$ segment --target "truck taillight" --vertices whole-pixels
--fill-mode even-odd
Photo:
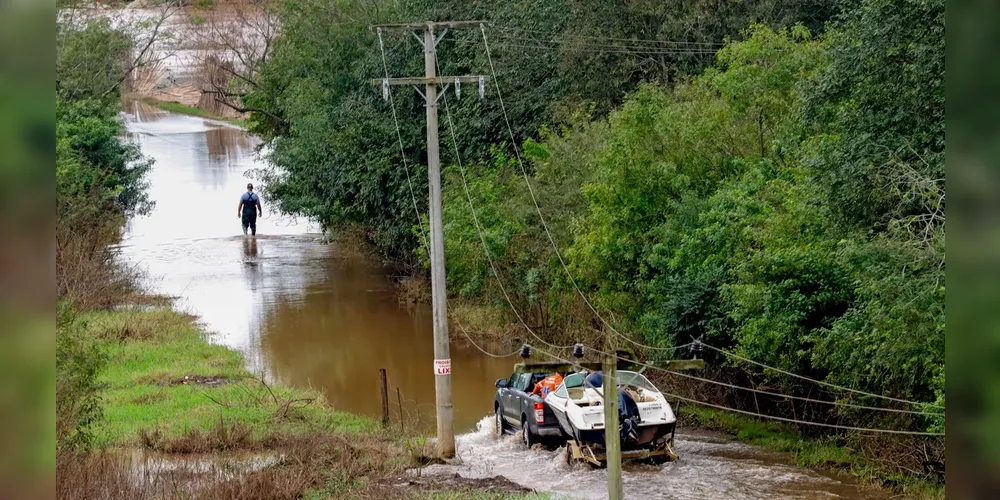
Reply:
[[[540,402],[535,402],[534,405],[534,410],[536,423],[540,424],[544,422],[544,405]]]

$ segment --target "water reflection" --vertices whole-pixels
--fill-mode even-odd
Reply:
[[[138,100],[128,100],[123,104],[123,109],[127,110],[128,117],[131,122],[138,123],[158,120],[167,116],[167,112],[157,107]]]
[[[242,159],[253,156],[253,149],[259,142],[244,134],[234,134],[228,129],[220,128],[206,131],[205,137],[209,163],[212,168],[225,167],[240,167]]]
[[[262,266],[259,257],[257,238],[252,236],[243,238],[242,255],[243,272],[248,286],[251,292],[256,292],[261,284],[263,279]]]
[[[262,339],[263,350],[267,352],[273,372],[279,379],[298,386],[310,385],[327,388],[330,401],[335,407],[376,415],[381,412],[377,369],[386,368],[392,390],[393,413],[398,412],[394,390],[398,387],[407,411],[433,411],[434,394],[432,318],[429,309],[422,308],[401,309],[382,275],[351,259],[333,260],[327,272],[328,282],[310,285],[299,300],[278,297],[263,321],[262,331],[267,332]],[[513,361],[486,358],[480,352],[456,343],[452,346],[451,358],[456,375],[453,380],[456,427],[470,431],[482,416],[492,411],[492,381],[509,373]]]
[[[211,121],[164,113],[139,103],[127,107],[128,134],[155,163],[149,175],[150,195],[157,205],[151,214],[129,222],[124,247],[125,256],[147,268],[159,292],[179,297],[178,305],[195,315],[214,333],[213,340],[241,350],[250,369],[294,385],[322,389],[329,400],[340,409],[375,416],[381,413],[377,369],[386,367],[392,388],[393,414],[400,412],[395,390],[398,386],[405,414],[433,429],[434,401],[431,314],[425,309],[400,307],[386,276],[388,271],[358,257],[339,255],[335,246],[319,243],[319,229],[299,220],[272,217],[268,198],[262,197],[266,217],[258,219],[257,237],[244,236],[235,209],[247,182],[246,172],[259,166],[252,153],[258,142],[237,128]],[[452,346],[454,399],[457,431],[472,430],[479,418],[492,411],[493,380],[509,375],[513,359],[495,360],[457,342]]]

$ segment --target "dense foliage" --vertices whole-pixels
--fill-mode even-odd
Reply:
[[[147,211],[150,205],[144,193],[143,177],[149,166],[142,158],[137,147],[121,138],[122,125],[118,116],[121,97],[120,86],[130,68],[132,41],[126,35],[113,29],[108,19],[96,19],[79,28],[59,24],[56,91],[56,117],[57,163],[56,168],[58,211],[61,220],[80,216],[82,211],[106,215],[116,213],[126,216]]]
[[[581,110],[592,107],[596,118],[603,116],[643,81],[674,82],[683,71],[695,71],[711,63],[714,52],[728,36],[739,38],[739,29],[754,20],[777,26],[803,21],[819,27],[836,11],[834,1],[790,2],[738,2],[707,18],[705,14],[713,2],[642,2],[616,3],[612,17],[607,2],[566,0],[495,2],[420,1],[408,3],[294,0],[282,3],[282,32],[244,103],[247,108],[262,110],[253,114],[251,130],[269,141],[273,149],[267,154],[274,168],[260,174],[281,210],[313,217],[324,225],[361,224],[369,228],[372,239],[388,254],[409,259],[418,240],[414,235],[413,205],[388,105],[370,80],[386,75],[376,32],[369,25],[410,20],[441,19],[480,19],[488,22],[487,32],[515,134],[520,138],[534,137],[543,124],[564,123]],[[464,157],[484,160],[491,157],[491,145],[502,142],[507,135],[496,93],[488,87],[486,99],[476,101],[470,88],[454,110],[459,150]],[[426,180],[422,98],[409,88],[393,88],[410,177],[420,211],[426,212]],[[489,70],[479,29],[453,30],[438,47],[441,75],[486,74]],[[387,30],[383,36],[389,76],[423,75],[420,47],[408,32]],[[635,42],[616,41],[612,47],[590,36],[645,40],[655,38],[679,41],[663,48],[640,49]],[[450,148],[442,148],[444,159],[454,161]]]
[[[861,2],[736,2],[715,10],[713,2],[630,2],[612,7],[604,2],[417,2],[400,11],[385,5],[302,0],[285,5],[282,32],[250,103],[267,111],[254,114],[254,130],[267,138],[272,168],[261,174],[283,210],[314,217],[328,226],[363,225],[387,254],[418,259],[424,254],[390,109],[370,79],[384,76],[378,38],[367,25],[409,19],[485,19],[507,107],[525,162],[523,171],[508,142],[497,96],[491,89],[484,100],[447,97],[441,103],[443,127],[445,245],[450,294],[472,302],[507,307],[487,262],[494,260],[502,283],[527,322],[554,339],[570,340],[604,328],[585,308],[569,277],[618,329],[645,343],[669,346],[700,338],[758,361],[807,376],[886,395],[944,405],[944,8],[941,0],[873,0]],[[408,89],[396,88],[394,96],[412,189],[420,212],[425,213],[423,100]],[[451,33],[439,47],[443,75],[489,73],[478,30]],[[383,37],[390,76],[423,74],[419,47],[408,34],[386,33]],[[905,428],[943,429],[942,418],[899,415],[876,423],[871,414],[831,416]],[[803,383],[746,367],[755,378],[793,394],[809,394]],[[526,175],[569,273],[552,248],[521,175]],[[688,42],[654,47],[709,47],[703,50],[650,48],[652,39]],[[453,117],[455,142],[465,168],[457,166],[447,114]],[[475,225],[469,198],[482,226]]]
[[[59,450],[84,450],[92,444],[92,427],[101,414],[97,376],[107,356],[96,342],[82,334],[72,312],[74,308],[107,307],[117,305],[135,285],[130,273],[115,260],[111,245],[118,241],[120,229],[127,217],[147,211],[152,206],[146,195],[144,176],[150,165],[135,145],[125,140],[119,112],[121,107],[121,85],[131,68],[134,41],[103,17],[57,24],[56,94],[56,272],[58,301],[56,356],[56,431]]]

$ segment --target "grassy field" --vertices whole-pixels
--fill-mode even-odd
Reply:
[[[807,438],[791,426],[775,422],[768,422],[737,414],[685,404],[681,416],[683,426],[721,431],[732,435],[738,440],[771,451],[793,453],[797,465],[805,467],[817,467],[844,471],[858,478],[862,483],[885,487],[899,493],[905,498],[928,499],[943,499],[945,495],[943,484],[895,472],[868,458],[847,443],[837,438]]]
[[[57,456],[57,494],[61,497],[86,498],[128,497],[176,498],[180,487],[184,497],[221,499],[236,498],[426,498],[455,499],[544,498],[501,478],[471,480],[449,477],[402,481],[407,469],[439,461],[426,437],[385,432],[375,420],[331,409],[318,391],[291,388],[265,381],[246,370],[239,352],[212,343],[191,317],[163,307],[129,310],[87,312],[74,319],[88,338],[107,352],[107,362],[99,374],[103,415],[94,426],[95,448],[88,454],[65,452]],[[236,475],[200,470],[193,461],[190,469],[145,476],[137,483],[129,456],[137,450],[157,453],[159,457],[195,457],[195,461],[208,457],[224,469],[233,458],[253,454],[278,458],[273,465]]]

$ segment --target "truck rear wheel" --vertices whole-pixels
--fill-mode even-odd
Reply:
[[[503,416],[504,412],[502,406],[495,406],[495,426],[497,434],[497,437],[503,437],[507,428],[507,425]]]
[[[525,445],[529,449],[540,440],[531,432],[529,424],[526,417],[522,416],[522,441]]]

